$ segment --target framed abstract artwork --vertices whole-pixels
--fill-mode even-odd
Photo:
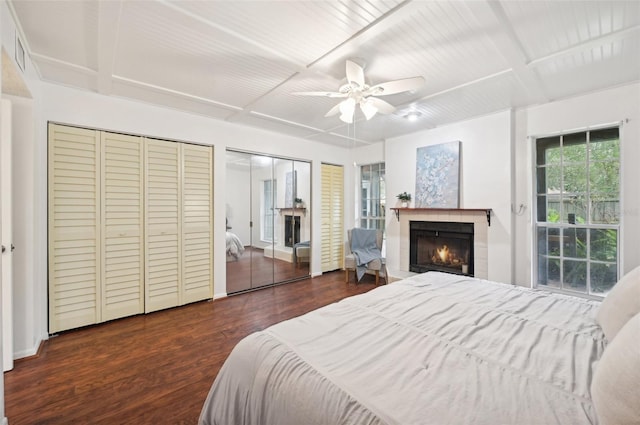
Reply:
[[[285,191],[285,208],[294,208],[294,201],[296,196],[297,176],[297,171],[293,171],[289,172],[286,172]]]
[[[446,143],[417,148],[416,163],[416,171],[415,208],[459,208],[460,160],[460,140]]]

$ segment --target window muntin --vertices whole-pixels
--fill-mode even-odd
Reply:
[[[537,285],[582,293],[601,295],[606,294],[617,281],[619,266],[620,198],[620,150],[619,127],[587,131],[536,139],[536,187]]]

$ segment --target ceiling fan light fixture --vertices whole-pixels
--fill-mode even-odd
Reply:
[[[344,122],[348,123],[352,123],[356,105],[356,100],[352,98],[348,98],[340,103],[339,109],[341,114],[340,119]]]
[[[375,107],[372,103],[365,100],[364,100],[360,102],[360,107],[367,120],[369,120],[378,112],[378,108]]]
[[[339,118],[342,121],[349,124],[353,123],[353,114],[341,114]]]
[[[335,105],[326,113],[325,117],[336,115],[340,112],[340,120],[346,123],[353,123],[356,107],[359,106],[368,121],[377,114],[383,114],[388,115],[394,112],[395,106],[375,96],[384,96],[409,91],[413,91],[424,84],[424,80],[421,76],[389,81],[371,86],[365,82],[363,67],[353,61],[346,60],[346,69],[347,83],[342,85],[337,92],[294,92],[295,95],[332,97],[337,98],[346,98],[342,102]]]
[[[341,103],[339,108],[342,115],[350,114],[353,115],[353,114],[355,110],[356,103],[355,99],[351,98],[348,98],[342,102]]]
[[[405,117],[408,121],[413,122],[417,121],[421,116],[422,114],[418,111],[411,111],[405,115]]]

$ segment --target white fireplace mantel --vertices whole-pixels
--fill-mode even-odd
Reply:
[[[274,208],[279,211],[280,215],[284,213],[290,215],[294,215],[294,216],[298,215],[302,215],[306,216],[306,210],[308,210],[304,207],[296,207],[290,208],[292,207],[289,207],[285,208]]]
[[[438,213],[447,212],[451,213],[462,212],[481,212],[486,214],[487,223],[489,227],[491,224],[491,215],[492,209],[490,208],[473,209],[457,208],[408,208],[389,208],[396,213],[395,214],[398,221],[400,220],[400,213],[410,213],[415,212],[419,213],[430,212]]]

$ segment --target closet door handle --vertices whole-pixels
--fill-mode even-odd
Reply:
[[[13,243],[11,245],[11,251],[12,253],[15,249],[15,247]]]
[[[1,250],[2,252],[3,254],[6,250],[6,248],[3,244]]]

